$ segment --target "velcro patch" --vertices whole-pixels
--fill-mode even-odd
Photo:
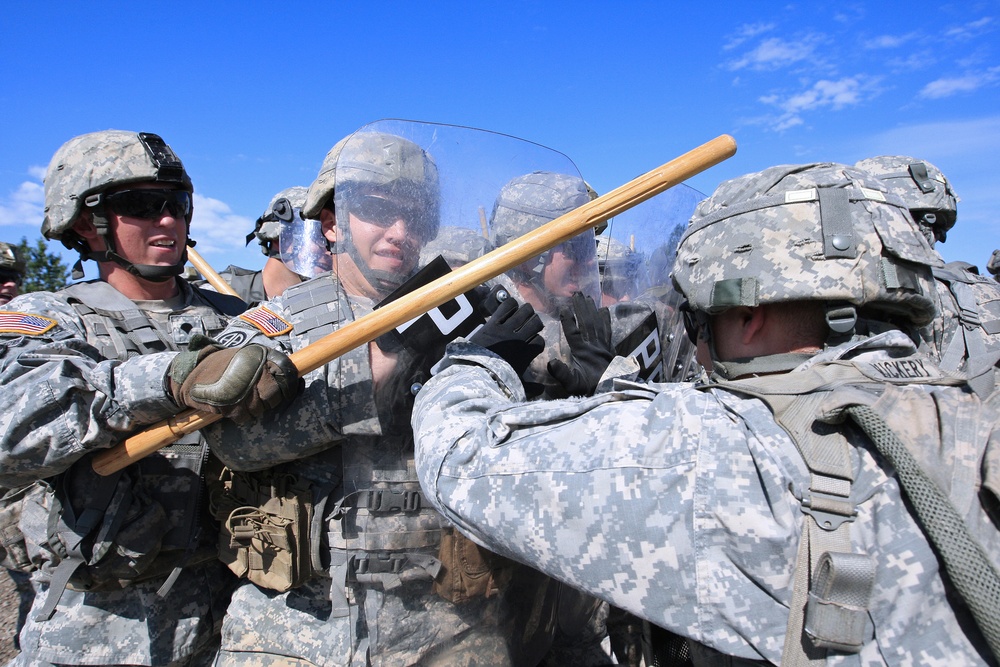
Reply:
[[[293,325],[272,311],[265,307],[260,307],[240,315],[239,319],[243,320],[253,325],[268,337],[275,337],[290,332]]]
[[[36,314],[7,311],[0,311],[0,333],[12,333],[26,335],[40,335],[50,330],[58,324],[56,320]]]

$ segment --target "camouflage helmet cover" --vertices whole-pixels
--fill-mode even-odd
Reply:
[[[437,232],[439,199],[439,180],[437,167],[433,159],[421,146],[405,138],[381,132],[358,132],[338,142],[327,154],[316,179],[309,188],[302,214],[306,218],[318,218],[320,212],[334,194],[336,185],[374,188],[384,192],[392,192],[412,201],[417,201],[422,210],[433,215],[426,237],[432,239]]]
[[[26,263],[17,246],[0,241],[0,270],[10,272],[14,272],[23,276],[26,271]]]
[[[858,161],[855,166],[870,173],[883,182],[888,190],[903,200],[916,221],[920,222],[923,213],[929,212],[935,214],[936,219],[932,226],[938,240],[944,241],[948,230],[953,227],[957,219],[957,203],[959,199],[952,188],[950,183],[940,170],[929,162],[906,156],[878,156]]]
[[[255,236],[258,240],[265,255],[269,254],[268,247],[272,242],[277,242],[280,234],[281,221],[289,215],[296,209],[301,209],[305,204],[307,192],[307,188],[303,186],[294,186],[285,189],[274,195],[263,214],[256,220],[254,232],[247,237],[247,244]]]
[[[440,229],[436,238],[428,242],[421,250],[421,258],[419,263],[422,267],[439,255],[443,257],[452,269],[461,266],[485,254],[491,249],[489,240],[481,233],[471,228],[455,226],[445,226]]]
[[[192,183],[180,160],[158,135],[116,130],[107,130],[77,136],[59,147],[49,164],[44,181],[45,205],[42,233],[48,239],[61,239],[64,233],[71,228],[88,197],[100,193],[109,188],[138,182],[153,181],[178,184],[187,191],[193,191]]]
[[[333,197],[337,164],[342,149],[350,138],[350,136],[339,141],[329,150],[324,159],[317,177],[307,190],[306,198],[301,210],[302,217],[310,219],[318,219],[321,210]]]
[[[848,304],[898,316],[922,325],[934,317],[930,268],[943,263],[911,220],[904,203],[868,173],[843,164],[823,163],[778,166],[721,183],[711,197],[700,203],[678,247],[672,278],[695,310],[714,314],[735,306],[752,306],[780,302],[816,300]]]
[[[534,172],[513,179],[504,186],[495,202],[490,221],[491,240],[495,248],[499,247],[591,201],[586,183],[578,176],[548,172]]]

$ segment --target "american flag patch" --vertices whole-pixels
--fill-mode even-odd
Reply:
[[[0,311],[0,333],[11,333],[33,335],[44,334],[59,323],[53,319],[34,314],[9,311]]]
[[[268,337],[273,337],[287,333],[291,331],[293,327],[290,323],[264,306],[238,316],[239,318],[251,324],[257,328]]]

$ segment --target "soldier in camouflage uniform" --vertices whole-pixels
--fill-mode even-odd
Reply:
[[[963,604],[949,599],[950,587],[934,550],[902,496],[897,475],[859,430],[839,426],[837,405],[870,404],[883,391],[930,398],[940,411],[905,412],[884,417],[907,440],[922,443],[916,451],[956,452],[941,475],[978,506],[967,480],[982,456],[965,437],[997,427],[996,412],[984,412],[985,425],[966,432],[944,422],[966,409],[983,410],[975,396],[933,366],[899,327],[927,324],[934,316],[930,267],[939,263],[901,203],[891,204],[883,185],[863,172],[841,164],[781,166],[725,182],[698,208],[678,249],[674,277],[687,300],[700,361],[713,369],[715,385],[629,383],[627,360],[616,358],[597,394],[588,398],[524,403],[524,388],[502,357],[467,341],[454,342],[417,397],[413,417],[418,470],[425,495],[462,529],[499,554],[517,558],[688,639],[695,664],[774,664],[802,656],[830,664],[996,664]],[[857,380],[864,391],[817,388],[816,379],[838,371]],[[836,563],[825,588],[811,566],[810,554],[823,566]],[[818,460],[812,452],[836,451],[836,456]],[[995,532],[986,554],[999,549]],[[821,414],[814,398],[832,409]]]
[[[256,555],[251,542],[246,560],[234,555],[234,566],[248,577],[234,594],[224,623],[219,665],[510,665],[500,597],[491,583],[487,590],[456,603],[444,598],[440,556],[446,521],[421,498],[413,464],[412,435],[408,425],[412,386],[430,364],[411,357],[409,351],[385,352],[374,343],[360,346],[304,377],[304,391],[291,410],[264,421],[242,426],[223,421],[205,431],[214,451],[231,467],[219,496],[233,537],[223,536],[224,543],[239,542],[239,535],[262,535],[283,518],[274,514],[295,504],[296,537],[288,548]],[[290,352],[298,350],[365,314],[416,270],[420,249],[438,233],[439,176],[434,160],[420,146],[402,137],[376,132],[360,132],[333,146],[308,194],[302,214],[320,222],[333,253],[335,270],[294,286],[234,322],[219,338],[234,346],[254,341]],[[251,485],[265,490],[258,502],[232,496]],[[486,584],[489,564],[469,564],[474,574]],[[277,561],[293,564],[278,574]]]
[[[158,135],[111,130],[78,136],[62,146],[55,154],[46,173],[44,235],[80,252],[79,275],[84,258],[98,261],[100,279],[71,285],[57,292],[37,292],[17,297],[0,311],[0,375],[5,389],[0,394],[0,483],[13,490],[3,504],[20,512],[19,524],[3,527],[8,539],[13,528],[24,538],[6,553],[32,574],[36,597],[20,639],[22,652],[16,664],[131,665],[209,665],[217,648],[222,616],[234,579],[216,557],[215,531],[208,522],[200,475],[209,453],[197,433],[109,477],[99,477],[91,467],[92,456],[146,425],[171,416],[187,405],[223,412],[243,399],[219,396],[214,409],[196,401],[180,402],[165,391],[187,376],[172,361],[214,358],[223,371],[228,353],[204,344],[204,337],[222,331],[228,319],[246,308],[239,299],[201,290],[178,278],[185,264],[193,185],[181,162]],[[252,386],[255,377],[244,378],[237,394]],[[177,355],[190,344],[199,350]]]
[[[26,268],[25,260],[21,256],[18,248],[11,244],[0,242],[0,305],[4,305],[18,295],[20,286],[22,285]]]
[[[273,196],[265,211],[256,221],[254,230],[246,236],[246,245],[256,238],[267,259],[263,268],[256,271],[233,265],[228,266],[218,273],[248,306],[254,306],[271,297],[281,294],[287,287],[301,282],[303,278],[285,265],[281,258],[279,238],[283,223],[290,223],[298,218],[298,213],[304,203],[307,187],[293,186],[279,192]],[[205,288],[208,282],[196,275],[195,284]],[[328,265],[321,270],[330,270]]]
[[[585,391],[566,374],[582,352],[572,348],[563,330],[561,314],[572,310],[573,294],[584,294],[593,301],[599,300],[599,277],[593,232],[587,231],[500,276],[499,280],[519,302],[531,304],[544,325],[545,353],[534,360],[524,376],[526,381],[544,389],[543,396],[560,397]],[[570,664],[581,666],[609,664],[610,657],[600,644],[606,635],[607,605],[529,568],[517,568],[509,590],[513,603],[522,607],[515,616],[526,626],[515,633],[518,663],[551,665]],[[489,224],[492,245],[499,247],[592,200],[597,194],[578,176],[548,172],[533,172],[513,179],[503,187],[495,202]]]
[[[938,317],[930,324],[919,330],[920,340],[938,360],[942,369],[967,371],[974,376],[972,386],[982,396],[994,391],[997,382],[994,370],[984,374],[977,372],[1000,361],[1000,289],[994,280],[980,275],[976,267],[965,262],[958,261],[934,268],[938,302]],[[879,156],[859,161],[856,166],[877,176],[886,186],[890,193],[900,198],[931,245],[946,241],[947,233],[956,223],[958,199],[947,178],[931,163],[906,156]]]

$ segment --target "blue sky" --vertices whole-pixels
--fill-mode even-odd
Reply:
[[[219,269],[231,263],[257,269],[264,259],[255,246],[244,249],[242,240],[275,192],[312,181],[327,150],[341,137],[379,118],[404,118],[478,127],[531,140],[567,154],[597,191],[605,192],[721,133],[733,134],[740,148],[736,156],[688,182],[708,194],[720,181],[777,164],[822,161],[852,162],[876,154],[907,154],[931,161],[948,176],[961,198],[958,225],[938,248],[946,259],[984,264],[1000,241],[1000,170],[1000,0],[955,3],[903,2],[776,3],[762,2],[564,2],[560,1],[448,2],[56,2],[8,0],[0,17],[3,38],[0,77],[0,240],[37,239],[42,217],[42,176],[53,152],[76,134],[110,128],[160,133],[183,160],[197,187],[193,234],[203,255]]]

